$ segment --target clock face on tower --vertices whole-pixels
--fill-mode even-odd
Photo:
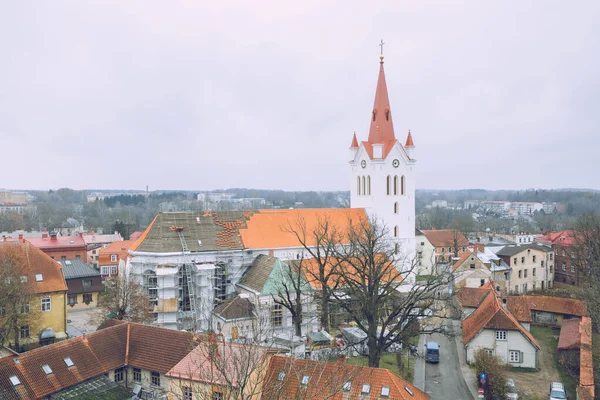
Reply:
[[[392,163],[392,164],[394,168],[398,168],[399,166],[399,161],[398,159],[394,159]]]
[[[362,168],[366,168],[366,161],[364,160],[362,160],[361,163]]]

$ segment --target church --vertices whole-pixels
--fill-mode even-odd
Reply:
[[[412,258],[415,252],[415,146],[409,130],[404,145],[396,138],[384,70],[384,59],[381,55],[373,109],[368,113],[370,125],[367,140],[359,141],[356,133],[351,141],[349,166],[350,174],[351,209],[278,209],[241,211],[167,212],[158,214],[146,230],[132,246],[125,271],[143,285],[153,304],[157,325],[173,329],[213,329],[233,339],[251,336],[257,319],[275,336],[288,337],[293,330],[291,316],[272,301],[272,281],[278,277],[276,270],[281,267],[281,261],[309,258],[298,238],[290,229],[290,223],[301,220],[308,232],[317,228],[322,221],[341,227],[350,221],[361,222],[374,217],[389,230],[389,237],[395,247]],[[306,325],[302,330],[304,335],[319,330],[318,318],[306,318]],[[306,313],[311,315],[317,312],[311,292],[307,290]]]

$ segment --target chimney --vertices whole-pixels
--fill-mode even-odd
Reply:
[[[489,237],[489,241],[492,242],[493,242],[493,235],[490,235]]]
[[[44,229],[44,232],[42,234],[42,239],[46,239],[48,238],[48,234]]]
[[[18,239],[21,240],[23,239],[23,234],[22,233],[18,235]]]
[[[51,234],[50,232],[50,239],[55,241],[56,239],[57,241],[57,234],[56,232],[52,232]]]
[[[507,299],[506,297],[502,297],[502,306],[505,311],[507,308]]]

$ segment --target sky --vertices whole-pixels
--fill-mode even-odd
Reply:
[[[600,23],[600,2],[594,0],[571,2],[545,0],[461,1],[230,1],[24,1],[0,3],[0,187],[16,189],[69,188],[203,190],[238,187],[293,190],[347,190],[350,186],[349,147],[354,131],[360,140],[367,139],[379,64],[380,40],[384,41],[385,69],[396,136],[403,142],[410,128],[416,147],[417,189],[506,189],[578,187],[600,189]]]

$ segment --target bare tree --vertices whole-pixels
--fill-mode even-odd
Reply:
[[[405,255],[399,255],[395,244],[391,242],[386,228],[377,219],[350,226],[348,232],[349,246],[332,246],[335,250],[335,284],[330,291],[336,304],[346,312],[359,329],[365,333],[368,352],[369,366],[378,368],[382,353],[394,344],[401,343],[405,332],[419,319],[433,314],[435,302],[444,302],[447,298],[439,298],[443,288],[450,282],[450,274],[444,270],[435,268],[436,273],[414,283],[417,262]],[[422,324],[421,333],[444,332],[443,326],[426,325]]]
[[[152,322],[154,318],[152,314],[151,305],[150,301],[144,290],[142,285],[138,283],[131,274],[120,273],[117,277],[105,280],[105,293],[99,297],[98,309],[93,317],[96,321],[101,321],[109,317],[113,317],[119,320],[126,320],[131,322],[146,323]]]
[[[589,214],[580,217],[572,234],[573,245],[571,247],[573,262],[579,270],[583,279],[580,279],[581,296],[587,301],[588,307],[588,313],[593,321],[594,330],[600,334],[600,215]]]
[[[32,283],[35,278],[30,271],[24,268],[26,264],[22,258],[22,254],[19,249],[20,244],[14,243],[0,244],[0,345],[5,345],[8,340],[13,340],[15,350],[19,351],[21,336],[29,336],[29,332],[21,332],[21,327],[29,326],[33,325],[39,318],[39,307],[30,307],[31,303],[35,298],[35,291]]]
[[[323,330],[330,331],[331,326],[330,313],[330,300],[331,296],[330,289],[334,272],[330,267],[330,259],[335,251],[335,247],[341,242],[340,233],[340,228],[331,224],[326,217],[320,218],[315,228],[309,228],[305,220],[300,217],[294,221],[290,221],[286,229],[290,233],[294,234],[303,249],[317,265],[317,269],[306,269],[307,278],[319,282],[322,290],[318,294],[318,299],[320,307],[320,325]]]
[[[305,270],[304,265],[305,261],[303,257],[298,260],[281,263],[285,266],[281,268],[279,278],[275,288],[276,294],[272,294],[272,299],[275,304],[279,304],[290,312],[296,336],[302,336],[302,326],[304,319],[305,311],[303,306],[304,300],[312,290],[304,278]]]

